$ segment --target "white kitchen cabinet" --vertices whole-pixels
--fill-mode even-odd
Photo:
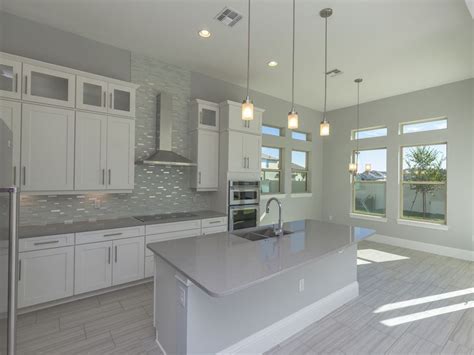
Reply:
[[[135,238],[130,238],[113,241],[113,258],[112,285],[117,285],[137,280],[144,278],[145,237],[137,237]]]
[[[191,160],[198,165],[192,168],[193,176],[191,180],[191,187],[196,189],[198,191],[215,191],[218,187],[218,172],[219,150],[219,133],[216,131],[212,131],[201,129],[191,132]]]
[[[113,241],[108,241],[104,242],[76,245],[75,248],[75,289],[74,293],[78,294],[99,289],[110,287],[112,284],[112,257]]]
[[[21,99],[21,93],[22,89],[21,72],[22,64],[19,62],[5,58],[0,55],[0,97],[16,99]]]
[[[74,153],[75,111],[38,105],[22,104],[22,117],[21,160],[22,164],[21,179],[22,191],[73,191],[74,165]]]
[[[135,95],[135,89],[130,87],[109,83],[108,86],[108,113],[116,115],[126,116],[131,117],[135,117],[135,104],[136,100]]]
[[[20,162],[21,158],[20,154],[21,148],[21,104],[17,102],[10,101],[4,100],[0,100],[0,118],[11,131],[12,133],[12,140],[8,143],[12,148],[12,181],[15,186],[19,186],[20,176]]]
[[[45,104],[64,106],[72,108],[75,106],[75,75],[64,71],[50,69],[25,63],[23,63],[23,76],[22,99],[26,101],[30,101]]]
[[[107,138],[107,116],[100,114],[77,112],[76,117],[75,142],[75,190],[104,190],[107,188],[106,181],[106,170],[107,146],[106,142]],[[128,161],[128,157],[124,158]]]
[[[18,293],[18,307],[24,307],[29,306],[71,296],[73,295],[74,277],[74,246],[19,253],[19,270]]]
[[[107,108],[107,101],[108,83],[105,81],[90,78],[78,76],[76,78],[76,108],[78,109],[99,112],[106,113],[108,109]]]
[[[257,135],[261,135],[261,131],[262,119],[264,110],[254,107],[254,119],[250,121],[245,121],[241,119],[241,103],[229,101],[226,101],[220,104],[221,124],[221,131],[228,130],[233,130]]]
[[[261,137],[256,135],[248,134],[236,131],[230,131],[225,133],[228,138],[228,171],[233,172],[250,172],[255,173],[260,171]]]
[[[210,102],[198,99],[196,99],[191,103],[190,112],[191,130],[202,129],[206,129],[215,131],[219,131],[219,105],[215,103]]]
[[[132,190],[134,186],[134,156],[135,124],[134,120],[109,116],[107,123],[107,170],[106,174],[107,188],[114,190]]]
[[[261,136],[247,134],[243,134],[243,152],[246,159],[246,171],[251,172],[260,172],[261,160]]]

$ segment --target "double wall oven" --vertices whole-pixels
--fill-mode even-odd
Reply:
[[[255,227],[259,225],[260,212],[259,214],[260,194],[260,181],[229,181],[229,202],[228,206],[229,226],[229,231]]]

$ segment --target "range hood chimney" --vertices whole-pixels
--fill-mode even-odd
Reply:
[[[172,141],[172,124],[173,120],[172,109],[172,96],[166,93],[161,93],[157,95],[156,128],[156,151],[150,156],[142,161],[143,164],[156,165],[188,166],[196,166],[196,164],[184,157],[176,153],[171,151]]]

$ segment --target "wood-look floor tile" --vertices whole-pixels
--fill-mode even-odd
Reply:
[[[61,329],[65,329],[79,325],[83,325],[87,323],[109,317],[123,312],[123,309],[119,302],[114,302],[99,307],[95,307],[90,309],[79,312],[75,312],[61,316],[59,320]]]
[[[385,354],[398,354],[402,355],[413,354],[430,354],[440,352],[442,348],[432,343],[414,335],[406,331],[401,337],[397,339],[393,345]]]
[[[70,345],[85,339],[85,334],[83,326],[78,326],[66,330],[62,330],[49,334],[46,336],[38,337],[33,339],[27,340],[19,334],[17,338],[18,342],[18,354],[31,353],[53,353],[56,348]]]
[[[128,299],[141,296],[141,295],[150,293],[150,289],[142,284],[136,286],[118,290],[97,296],[101,305],[105,305],[109,303],[119,302]]]
[[[37,322],[41,322],[59,318],[68,315],[77,314],[96,308],[100,306],[97,297],[90,297],[85,299],[74,301],[66,303],[52,307],[37,311]]]
[[[17,339],[21,339],[21,341],[29,341],[38,338],[43,338],[47,337],[51,334],[57,333],[60,329],[59,320],[55,319],[50,321],[39,323],[32,324],[21,327],[17,329]]]
[[[124,327],[134,322],[135,322],[150,318],[146,313],[143,308],[137,308],[127,311],[122,311],[118,313],[108,316],[99,318],[95,320],[84,323],[85,330],[87,336],[96,335],[103,332],[107,332]]]

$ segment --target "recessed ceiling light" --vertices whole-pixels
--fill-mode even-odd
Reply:
[[[210,31],[206,30],[207,29],[203,29],[198,32],[198,33],[200,37],[205,38],[209,38],[211,35]]]
[[[270,61],[269,63],[268,61],[268,66],[271,67],[275,67],[279,64],[278,63],[277,61]]]

